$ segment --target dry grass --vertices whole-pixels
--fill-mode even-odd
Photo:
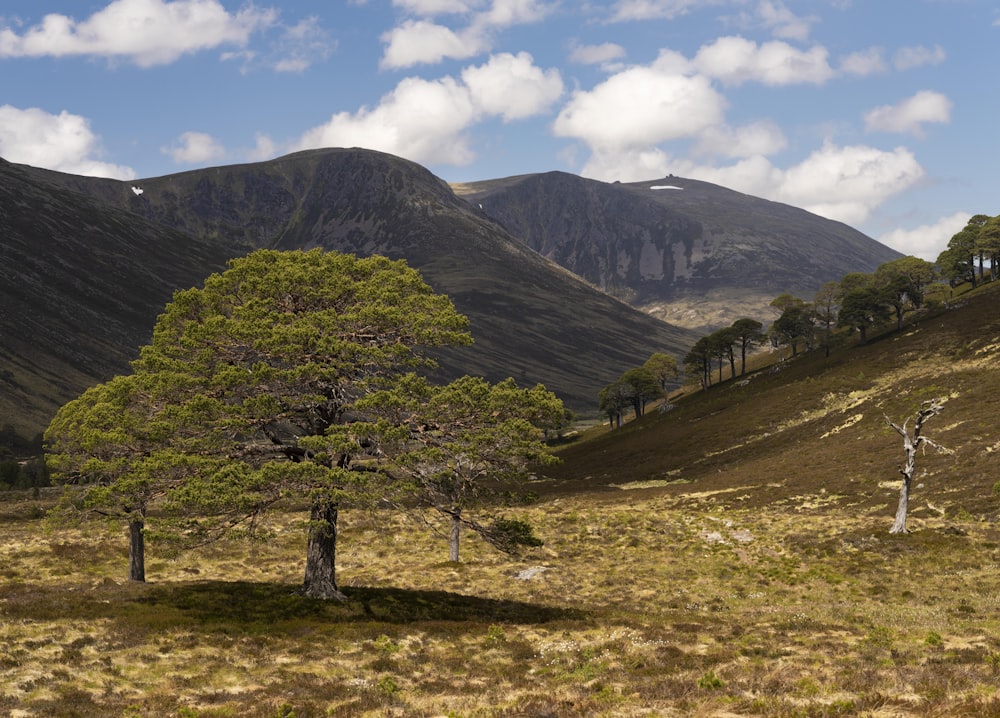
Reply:
[[[304,557],[303,515],[276,514],[273,539],[258,545],[222,543],[171,558],[150,546],[146,585],[127,584],[125,532],[96,526],[48,530],[40,517],[51,497],[7,496],[0,504],[0,711],[15,716],[491,716],[769,716],[803,718],[827,716],[1000,716],[1000,495],[994,491],[1000,326],[988,300],[983,309],[933,317],[863,348],[788,362],[779,373],[760,373],[744,385],[726,384],[612,434],[603,433],[564,448],[564,462],[534,488],[542,498],[522,511],[546,544],[512,561],[469,539],[460,564],[447,563],[445,540],[399,518],[345,512],[338,569],[346,604],[315,601],[295,596]],[[908,536],[889,536],[902,448],[881,413],[901,418],[926,394],[952,397],[927,431],[954,453],[921,455]]]
[[[265,547],[223,544],[165,561],[151,551],[148,585],[123,583],[125,538],[98,530],[45,535],[41,520],[7,516],[2,531],[4,579],[0,589],[0,709],[42,716],[298,716],[659,716],[1000,715],[1000,571],[1000,529],[982,521],[923,520],[920,530],[903,538],[887,536],[885,515],[845,512],[841,503],[803,495],[771,509],[731,509],[728,494],[647,495],[645,490],[548,499],[524,511],[548,543],[513,562],[470,540],[462,564],[448,563],[444,543],[417,526],[389,518],[379,527],[369,516],[346,514],[339,575],[350,602],[340,605],[295,597],[303,550],[297,515],[277,515],[278,536]]]

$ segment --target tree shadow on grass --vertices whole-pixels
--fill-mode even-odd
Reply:
[[[587,616],[583,611],[537,604],[472,596],[448,592],[377,587],[353,587],[343,589],[349,600],[341,602],[300,597],[292,586],[267,583],[235,582],[199,582],[153,586],[132,600],[136,609],[133,619],[143,614],[141,607],[154,610],[144,612],[180,624],[194,624],[222,629],[226,626],[249,632],[259,631],[270,633],[299,630],[304,622],[311,624],[380,623],[403,624],[419,622],[474,622],[536,624],[562,620],[581,620]]]

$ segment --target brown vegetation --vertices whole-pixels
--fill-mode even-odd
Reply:
[[[52,716],[700,716],[1000,716],[1000,499],[996,471],[1000,323],[994,310],[999,292],[990,285],[961,304],[854,348],[806,354],[741,382],[729,382],[675,401],[674,409],[564,447],[563,462],[532,487],[540,500],[517,511],[546,543],[512,560],[470,540],[462,563],[448,563],[446,539],[396,518],[345,511],[339,567],[346,604],[296,597],[301,579],[301,513],[278,513],[271,538],[255,545],[221,543],[172,557],[152,543],[145,585],[125,583],[126,539],[121,527],[48,528],[41,516],[52,497],[8,496],[0,506],[0,711]],[[927,433],[954,453],[921,455],[914,484],[908,535],[890,535],[902,450],[883,415],[903,416],[929,397],[949,397]]]

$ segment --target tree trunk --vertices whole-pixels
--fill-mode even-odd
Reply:
[[[451,521],[449,543],[450,554],[448,559],[452,562],[459,562],[459,552],[461,528],[461,509],[455,508],[451,513]]]
[[[141,516],[134,518],[129,522],[129,581],[145,582],[144,553],[144,518]]]
[[[337,506],[329,501],[312,505],[308,538],[305,577],[301,592],[305,596],[312,598],[346,600],[346,596],[338,590],[335,580],[335,567],[338,511]]]
[[[906,533],[906,521],[908,510],[908,504],[911,482],[911,477],[904,474],[894,524],[890,530],[890,534]]]

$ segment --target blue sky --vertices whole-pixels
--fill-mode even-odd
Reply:
[[[133,179],[216,165],[254,161],[321,146],[363,146],[410,158],[451,183],[557,170],[608,181],[650,180],[670,174],[712,181],[739,191],[791,204],[849,224],[901,251],[933,260],[973,213],[999,214],[996,74],[1000,68],[1000,3],[981,0],[582,0],[302,0],[291,2],[204,0],[4,0],[0,8],[0,156],[11,161],[73,173]]]

